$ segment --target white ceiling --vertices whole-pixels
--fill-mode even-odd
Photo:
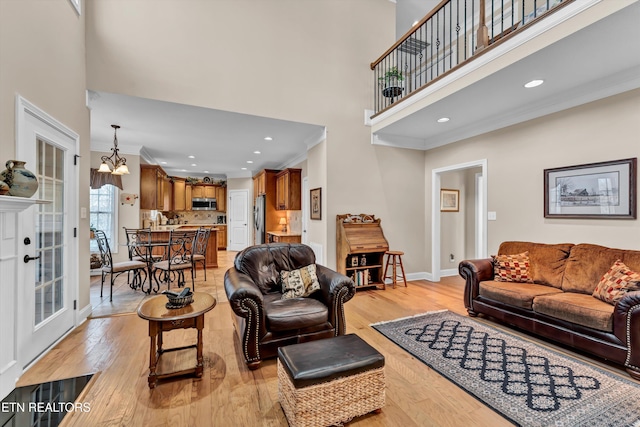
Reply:
[[[429,149],[576,106],[619,93],[640,87],[640,3],[637,2],[488,76],[454,93],[386,126],[378,125],[375,131],[374,142],[379,144],[419,149]],[[532,79],[542,79],[546,82],[537,88],[526,89],[522,86]],[[398,104],[394,109],[406,108],[412,99]],[[437,124],[437,118],[450,117],[450,122]],[[513,38],[514,45],[519,42]],[[466,67],[477,66],[472,63]]]
[[[121,154],[141,154],[148,162],[160,164],[169,175],[199,177],[249,177],[264,168],[280,169],[290,162],[299,162],[306,158],[307,149],[321,140],[324,132],[323,126],[287,121],[160,101],[110,93],[89,91],[89,104],[91,111],[91,150],[108,152],[113,145],[113,131],[111,124],[121,125],[117,135]],[[264,140],[268,135],[273,141]]]

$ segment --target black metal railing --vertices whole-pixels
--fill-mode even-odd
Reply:
[[[371,65],[374,75],[374,110],[376,114],[388,108],[394,103],[403,99],[459,65],[469,60],[480,51],[531,23],[560,4],[568,3],[575,0],[444,0]]]

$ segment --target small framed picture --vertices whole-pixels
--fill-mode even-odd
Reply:
[[[321,220],[321,188],[310,189],[310,219],[315,220]]]
[[[358,267],[359,265],[359,261],[358,256],[352,256],[351,259],[351,266],[354,267]]]
[[[441,204],[440,209],[441,212],[459,212],[459,190],[447,189],[441,189],[440,195],[440,199]]]

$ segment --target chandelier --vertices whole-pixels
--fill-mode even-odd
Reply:
[[[126,158],[119,156],[118,142],[116,133],[120,126],[113,124],[110,126],[114,128],[114,148],[111,149],[113,155],[109,156],[102,156],[101,158],[102,162],[98,171],[99,172],[111,173],[114,175],[118,175],[129,174],[128,168],[126,164]]]

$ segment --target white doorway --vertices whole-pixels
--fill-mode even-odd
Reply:
[[[73,160],[78,150],[79,138],[77,134],[22,98],[18,98],[16,155],[38,177],[39,185],[35,198],[48,201],[27,209],[19,219],[19,259],[23,261],[17,271],[19,287],[17,292],[18,346],[19,360],[23,369],[37,358],[75,325],[75,299],[78,291],[77,266],[78,252],[77,241],[73,235],[77,233],[78,189],[78,172]]]
[[[480,207],[478,207],[478,200],[475,201],[476,221],[476,230],[481,229],[476,238],[476,257],[481,258],[486,257],[487,251],[487,226],[486,222],[487,196],[487,159],[482,159],[475,161],[469,162],[445,167],[432,170],[432,222],[431,226],[432,236],[432,257],[431,262],[432,268],[431,281],[439,281],[442,275],[441,266],[441,220],[440,203],[441,175],[447,172],[458,171],[480,167],[482,171],[480,174],[485,179],[475,180],[481,187],[476,194],[480,194]],[[477,225],[481,222],[480,226]]]
[[[249,190],[229,190],[229,201],[227,209],[228,250],[233,251],[239,251],[245,249],[249,244]]]
[[[308,177],[304,177],[302,180],[302,212],[301,210],[302,218],[302,230],[301,243],[308,245],[309,241],[308,232],[309,219],[310,199],[309,190]]]

